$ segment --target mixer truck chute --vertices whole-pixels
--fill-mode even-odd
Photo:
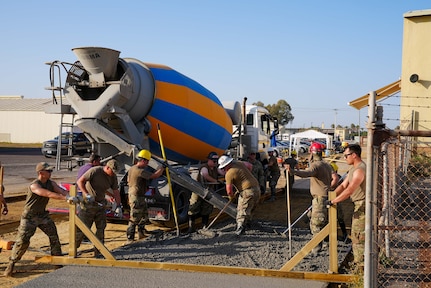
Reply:
[[[241,118],[240,106],[238,102],[233,102],[225,107],[215,95],[195,81],[167,66],[142,62],[133,58],[119,58],[120,51],[99,47],[84,47],[71,49],[79,60],[72,64],[56,61],[51,63],[51,88],[54,98],[61,95],[60,102],[65,97],[70,109],[60,109],[75,114],[74,124],[83,130],[93,141],[93,149],[104,158],[114,158],[121,163],[122,173],[120,181],[124,197],[127,192],[126,174],[129,167],[134,164],[135,155],[142,149],[150,150],[152,154],[161,157],[161,151],[156,127],[160,127],[163,132],[164,151],[171,166],[171,176],[174,183],[174,193],[176,202],[180,202],[177,206],[179,222],[187,220],[188,199],[192,190],[219,209],[223,208],[227,201],[219,194],[209,192],[191,177],[188,169],[189,165],[197,164],[204,161],[209,152],[214,151],[221,155],[231,148],[233,127],[239,123]],[[151,215],[160,220],[170,220],[170,200],[166,181],[163,177],[153,182],[147,194],[147,201]],[[55,69],[60,69],[69,65],[64,87],[55,86]],[[233,218],[236,214],[236,208],[232,205],[224,211]],[[154,167],[158,163],[150,162],[150,166]]]

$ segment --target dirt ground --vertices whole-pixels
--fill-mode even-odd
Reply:
[[[36,256],[49,255],[49,245],[48,238],[38,229],[36,233],[31,240],[30,247],[21,260],[17,264],[15,270],[19,273],[15,273],[13,277],[3,277],[2,272],[6,267],[11,251],[3,249],[0,255],[0,287],[14,287],[44,274],[52,272],[56,268],[52,265],[36,263],[34,260]],[[281,190],[285,184],[284,179],[280,179],[278,187],[280,191],[275,202],[262,202],[257,209],[255,213],[255,219],[280,223],[282,228],[287,227],[287,208],[285,194]],[[16,237],[17,220],[18,222],[23,208],[24,200],[13,203],[9,203],[9,215],[0,217],[0,234],[2,239],[6,241],[14,241]],[[111,251],[124,245],[126,241],[126,223],[115,223],[109,222],[105,232],[105,245]],[[301,215],[311,205],[311,196],[302,190],[293,192],[290,199],[291,211],[291,223]],[[69,227],[68,216],[60,215],[52,215],[56,223],[62,247],[64,253],[68,252],[69,245]],[[48,207],[59,207],[67,208],[68,204],[61,201],[50,200]],[[297,228],[309,228],[305,217],[294,226]],[[82,244],[79,250],[89,250],[93,246],[88,244]],[[349,230],[350,227],[349,214],[345,212],[345,220]],[[83,253],[81,257],[92,257],[92,253]],[[161,227],[152,227],[148,230],[158,229]]]

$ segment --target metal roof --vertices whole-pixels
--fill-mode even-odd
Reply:
[[[25,99],[21,96],[9,97],[11,96],[0,96],[0,111],[45,111],[46,107],[53,104],[53,98],[45,98]],[[57,101],[59,102],[59,98]]]
[[[376,100],[381,100],[382,98],[389,97],[394,94],[400,91],[401,89],[401,80],[398,80],[381,88],[375,91],[376,93]],[[368,102],[369,94],[367,94],[350,102],[347,104],[359,110],[364,107],[368,106]]]

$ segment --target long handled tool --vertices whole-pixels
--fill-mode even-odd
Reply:
[[[177,232],[177,236],[179,236],[180,235],[179,226],[176,208],[175,201],[172,189],[171,180],[168,167],[166,167],[166,174],[168,182],[169,188],[169,192],[171,200],[174,217],[176,225]],[[161,132],[159,123],[157,123],[158,133],[159,141],[162,154],[164,160],[167,161],[163,144]]]
[[[226,204],[219,212],[214,218],[208,226],[202,229],[198,230],[198,233],[210,237],[215,237],[216,233],[212,231],[209,230],[209,229],[215,222],[226,209],[233,201],[235,199],[238,192],[236,192],[234,196],[230,198],[228,202]]]
[[[290,183],[289,171],[286,171],[286,193],[287,215],[288,225],[289,229],[291,226],[291,219],[290,200]],[[289,230],[289,251],[290,257],[288,258],[292,258],[292,251],[291,234],[291,230],[290,228]]]
[[[310,205],[294,222],[284,231],[281,234],[281,236],[285,237],[285,234],[290,231],[293,226],[303,217],[312,209],[312,205]]]
[[[287,229],[282,232],[281,233],[274,229],[274,232],[284,237],[286,237],[286,233],[302,218],[312,209],[312,205],[311,205],[294,221],[290,226],[289,225]]]

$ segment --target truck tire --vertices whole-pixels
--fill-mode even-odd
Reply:
[[[175,204],[177,213],[178,223],[180,225],[185,223],[188,221],[189,199],[190,201],[191,192],[183,187],[178,185],[173,186],[173,191],[175,199]],[[151,223],[159,226],[163,226],[172,228],[176,227],[175,217],[173,211],[171,211],[171,218],[167,221],[154,220],[150,220]]]

